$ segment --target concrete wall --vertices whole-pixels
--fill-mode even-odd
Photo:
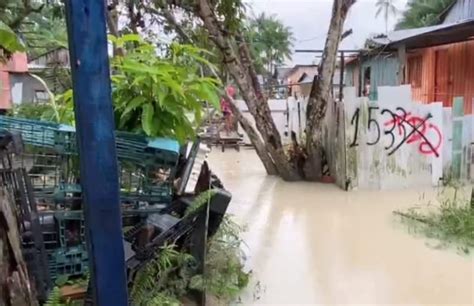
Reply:
[[[288,122],[289,124],[288,115],[288,101],[292,99],[292,98],[288,99],[272,99],[268,101],[271,111],[272,117],[276,125],[281,137],[284,144],[290,144],[290,139],[288,131]],[[247,106],[243,100],[236,100],[237,105],[242,112],[245,117],[255,126],[254,120],[251,114],[250,114]],[[245,144],[251,144],[248,136],[244,133],[243,129],[239,126],[239,133],[244,135],[243,140]]]
[[[437,185],[443,176],[442,165],[443,156],[442,143],[443,111],[441,103],[435,103],[428,105],[412,103],[409,85],[399,87],[378,87],[378,101],[370,101],[365,97],[360,98],[355,96],[355,88],[347,88],[345,94],[346,152],[348,168],[347,180],[352,188],[389,189],[394,188],[433,185]]]
[[[371,100],[367,97],[357,97],[355,87],[345,87],[344,102],[334,102],[328,105],[323,134],[330,173],[335,179],[338,186],[344,189],[393,189],[420,186],[438,186],[442,179],[448,179],[453,176],[453,168],[460,167],[459,179],[463,181],[474,180],[474,114],[463,115],[464,106],[459,104],[456,111],[449,107],[443,107],[441,102],[426,104],[413,102],[410,85],[388,87],[378,87],[378,100]],[[270,100],[270,109],[284,144],[289,144],[291,132],[295,132],[299,141],[304,142],[305,134],[307,101],[290,98],[286,100]],[[238,101],[239,105],[246,117],[254,122],[243,101]],[[246,142],[251,143],[245,135]]]

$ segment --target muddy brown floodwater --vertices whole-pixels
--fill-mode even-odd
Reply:
[[[463,256],[451,249],[437,249],[429,246],[425,238],[412,235],[392,214],[392,210],[407,208],[434,197],[435,192],[431,190],[367,191],[345,192],[332,185],[300,182],[288,183],[274,177],[268,177],[253,151],[244,149],[240,152],[229,150],[224,153],[214,149],[210,156],[210,165],[234,196],[229,210],[239,223],[247,225],[247,231],[243,236],[248,246],[248,268],[253,271],[253,283],[242,296],[240,303],[244,305],[343,305],[474,305],[474,269],[473,256]]]

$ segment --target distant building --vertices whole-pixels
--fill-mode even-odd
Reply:
[[[285,77],[284,82],[288,87],[288,95],[296,97],[304,97],[308,96],[311,88],[311,84],[314,78],[318,73],[318,65],[295,65],[286,73]]]
[[[27,57],[25,53],[14,53],[6,64],[0,64],[0,113],[4,113],[16,104],[38,102],[50,99],[45,88],[42,83],[30,75],[27,63]]]
[[[70,67],[69,50],[64,47],[58,47],[33,58],[30,58],[28,64],[29,71],[41,77],[47,84],[49,89],[54,93],[61,93],[65,90],[71,88]]]
[[[376,89],[380,86],[395,86],[403,84],[411,84],[413,100],[421,103],[442,102],[445,107],[452,106],[454,97],[464,97],[465,114],[473,113],[472,106],[474,99],[474,40],[474,18],[469,18],[450,22],[458,12],[459,7],[469,2],[471,6],[467,12],[459,15],[460,18],[469,17],[469,12],[474,11],[474,0],[458,0],[447,13],[445,23],[434,26],[412,29],[395,31],[369,40],[370,50],[361,50],[361,54],[346,62],[346,85],[355,86],[359,96],[366,95],[373,100],[377,100],[378,94]]]

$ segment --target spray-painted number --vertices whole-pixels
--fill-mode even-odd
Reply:
[[[442,141],[442,135],[439,128],[434,124],[428,121],[433,117],[430,113],[424,118],[414,116],[401,107],[397,107],[395,112],[388,109],[382,109],[380,112],[381,115],[389,114],[392,118],[382,124],[388,129],[383,129],[383,134],[390,136],[390,144],[384,148],[388,151],[388,155],[392,155],[404,144],[419,143],[419,152],[422,154],[432,154],[438,157],[440,148]],[[368,116],[367,127],[368,131],[375,129],[377,135],[373,141],[367,141],[367,145],[371,146],[376,144],[380,141],[381,135],[381,128],[374,115],[374,111],[379,110],[379,107],[368,107]],[[349,147],[358,146],[358,140],[360,109],[357,108],[351,120],[351,125],[355,125],[353,140]],[[429,139],[427,135],[429,131],[434,139]],[[397,143],[397,135],[401,140]],[[398,128],[398,133],[395,132]]]
[[[373,111],[379,109],[379,107],[369,107],[368,110],[368,119],[367,124],[368,130],[371,130],[374,126],[377,132],[377,136],[374,141],[370,142],[371,141],[367,141],[367,145],[374,145],[379,142],[381,135],[381,130],[379,124],[376,120],[373,115]],[[355,125],[355,128],[353,140],[351,144],[350,143],[350,147],[353,147],[358,146],[358,136],[360,117],[360,110],[361,109],[357,108],[351,120],[351,125]]]

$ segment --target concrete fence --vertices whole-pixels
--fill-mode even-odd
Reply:
[[[409,85],[392,87],[378,87],[378,101],[370,101],[365,97],[357,97],[355,88],[351,87],[345,88],[343,102],[335,102],[328,105],[324,128],[324,138],[330,172],[334,177],[338,186],[345,189],[363,188],[374,189],[387,189],[420,186],[439,185],[442,180],[457,179],[463,181],[474,181],[474,116],[463,114],[465,100],[456,97],[452,108],[443,107],[441,102],[423,104],[412,101],[411,89]],[[299,141],[303,140],[306,121],[306,100],[297,100],[290,98],[286,100],[269,100],[270,108],[284,144],[289,144],[291,131],[295,132]],[[246,117],[253,121],[243,101],[239,101],[239,106]]]

